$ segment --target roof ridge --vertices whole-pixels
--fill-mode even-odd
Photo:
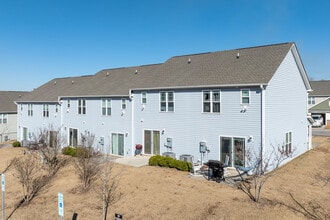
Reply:
[[[288,44],[292,44],[295,42],[282,42],[284,43],[279,43],[271,44],[256,46],[245,47],[232,49],[223,50],[208,52],[195,53],[191,54],[186,54],[174,56],[173,56],[169,59],[173,58],[189,56],[194,56],[198,55],[209,54],[223,52],[233,51],[249,49],[260,48],[265,47],[276,46]]]

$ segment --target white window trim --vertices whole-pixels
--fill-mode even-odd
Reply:
[[[77,108],[78,106],[77,111],[78,115],[86,115],[87,113],[87,100],[83,98],[79,99],[77,101]],[[79,114],[79,110],[80,108],[81,112]],[[84,111],[85,108],[85,113]]]
[[[121,110],[126,110],[127,108],[127,99],[126,98],[122,98],[121,101]]]
[[[173,91],[160,91],[159,94],[159,112],[162,113],[168,112],[171,113],[175,112],[175,92]],[[169,104],[168,97],[168,93],[173,93],[173,111],[169,111],[168,108],[168,102]],[[164,111],[161,110],[161,93],[165,93],[166,97],[165,95],[166,110]]]
[[[112,115],[112,99],[110,98],[102,98],[101,101],[101,116],[107,116],[108,117]],[[108,105],[108,101],[110,104],[110,114],[108,114],[108,110],[109,106]],[[103,112],[103,107],[105,107],[106,111],[105,113],[107,114],[104,115]],[[105,106],[102,105],[104,99],[105,101]]]
[[[205,114],[221,114],[222,110],[222,93],[220,89],[215,89],[211,90],[202,90],[202,113]],[[213,92],[219,92],[219,97],[220,95],[219,99],[220,107],[219,112],[213,112]],[[210,92],[210,112],[204,112],[204,92]]]
[[[250,89],[241,89],[240,92],[240,104],[243,105],[250,105],[251,103],[251,94]],[[249,103],[245,103],[241,102],[243,101],[243,95],[242,95],[245,90],[249,91],[248,92]]]
[[[42,115],[44,118],[48,118],[49,116],[49,104],[43,104],[43,110]]]
[[[141,103],[142,105],[146,105],[147,103],[147,92],[143,91],[145,92],[141,92]],[[145,104],[143,101],[143,94],[145,94]]]

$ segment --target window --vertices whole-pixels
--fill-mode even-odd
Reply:
[[[110,116],[111,114],[111,99],[102,99],[101,103],[102,102],[101,106],[102,104],[102,115],[105,116]]]
[[[70,99],[68,99],[67,102],[67,108],[70,108]]]
[[[8,114],[0,114],[0,124],[7,124],[8,122]]]
[[[292,153],[292,132],[288,132],[286,133],[285,144],[285,154],[288,155]]]
[[[315,103],[315,97],[308,97],[308,104],[310,105],[314,105]]]
[[[174,92],[160,92],[160,111],[163,112],[174,112]]]
[[[250,90],[246,89],[242,89],[241,92],[241,104],[249,104],[250,102]]]
[[[146,92],[142,92],[141,95],[141,103],[143,104],[147,104],[147,93]]]
[[[79,99],[78,102],[78,114],[86,114],[86,100],[84,99]]]
[[[43,104],[43,117],[49,117],[49,105],[47,104]]]
[[[33,105],[32,104],[28,104],[28,116],[33,116]]]
[[[124,97],[121,101],[121,105],[122,105],[121,109],[124,110],[126,109],[126,100]]]
[[[220,105],[221,101],[220,96],[220,90],[215,90],[213,91],[203,91],[203,112],[210,113],[220,113]]]
[[[55,111],[57,114],[58,110],[58,104],[56,104],[55,107]]]

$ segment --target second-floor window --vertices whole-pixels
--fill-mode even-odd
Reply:
[[[8,114],[0,114],[0,124],[7,124],[8,122]]]
[[[141,103],[143,104],[147,104],[147,92],[142,92],[141,95]]]
[[[78,99],[78,114],[84,114],[85,116],[86,112],[86,100],[84,99]]]
[[[314,105],[315,103],[315,97],[308,97],[308,104],[310,105]]]
[[[33,116],[33,105],[32,104],[28,104],[28,116]]]
[[[47,104],[43,104],[43,117],[49,117],[49,105]]]
[[[174,92],[170,91],[168,92],[160,92],[160,111],[163,112],[174,112]]]
[[[241,104],[246,105],[250,104],[250,90],[246,89],[242,89],[241,92]]]
[[[111,114],[111,99],[102,99],[102,105],[101,103],[102,107],[101,107],[102,109],[102,115],[105,116],[110,116]]]
[[[220,90],[213,90],[211,91],[203,91],[203,112],[206,113],[220,113],[220,105],[221,101],[220,96]]]
[[[121,109],[124,110],[126,109],[126,100],[124,97],[121,101],[121,106],[122,104]]]

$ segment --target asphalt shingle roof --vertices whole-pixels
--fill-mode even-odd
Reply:
[[[319,96],[330,97],[330,80],[324,80],[320,81],[310,81],[311,86],[313,91],[311,93],[310,91],[310,96]]]
[[[31,101],[53,102],[58,100],[58,97],[65,96],[69,97],[90,96],[127,96],[130,90],[135,89],[169,88],[188,87],[225,86],[249,85],[266,84],[270,81],[279,66],[295,43],[284,43],[271,45],[223,51],[177,56],[171,58],[164,63],[159,64],[102,70],[94,75],[76,77],[60,78],[54,79],[36,89],[24,97],[24,101]]]
[[[0,91],[0,113],[16,113],[17,111],[17,107],[15,103],[13,102],[15,101],[23,99],[24,95],[28,94],[28,92],[20,91]]]

